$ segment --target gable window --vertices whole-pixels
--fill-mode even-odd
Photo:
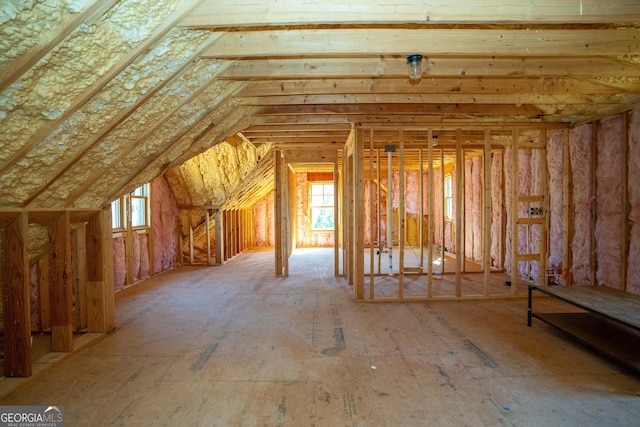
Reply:
[[[334,183],[321,183],[317,182],[310,184],[310,199],[311,223],[311,229],[314,231],[334,230]]]
[[[149,184],[145,184],[137,188],[130,194],[131,202],[131,222],[132,228],[138,228],[149,227]]]
[[[450,173],[445,176],[444,188],[445,210],[445,218],[452,219],[453,215],[453,200],[452,181],[452,177]]]
[[[121,231],[126,230],[129,226],[133,229],[149,228],[150,224],[150,187],[148,183],[137,188],[131,193],[123,196],[115,200],[111,203],[112,219],[112,229],[115,231]]]
[[[115,230],[124,230],[126,227],[126,204],[125,199],[126,198],[122,197],[115,200],[111,203],[112,221],[112,228]]]

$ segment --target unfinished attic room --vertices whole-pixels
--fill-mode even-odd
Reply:
[[[44,418],[50,425],[353,426],[633,426],[640,421],[640,240],[640,70],[640,4],[637,0],[383,1],[249,0],[3,0],[0,4],[0,370],[0,425]]]

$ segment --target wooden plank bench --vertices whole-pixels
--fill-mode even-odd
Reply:
[[[528,326],[531,326],[532,318],[537,318],[567,333],[588,347],[628,367],[640,372],[640,296],[603,286],[545,286],[529,285],[528,290]],[[533,311],[532,302],[532,296],[533,290],[542,293],[577,307],[584,311],[579,312],[559,313],[538,313]]]

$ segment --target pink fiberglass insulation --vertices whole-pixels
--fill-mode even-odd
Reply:
[[[117,237],[113,239],[114,265],[114,288],[116,291],[120,290],[124,287],[126,280],[127,269],[126,265],[125,246],[125,242],[124,237]]]
[[[132,254],[133,276],[133,282],[137,281],[140,276],[141,256],[141,251],[145,251],[146,249],[140,247],[140,242],[139,235],[133,233],[132,246]]]
[[[640,185],[634,185],[640,181],[640,106],[631,112],[629,119],[629,139],[628,166],[629,170],[628,185],[629,206],[630,210],[628,218],[630,230],[629,237],[629,250],[627,272],[627,291],[636,294],[640,295],[640,264],[638,261],[640,258]],[[634,225],[638,221],[638,226]]]
[[[420,182],[419,171],[408,171],[405,175],[405,209],[407,214],[414,216],[419,215]]]
[[[267,246],[267,227],[266,223],[267,211],[266,204],[267,202],[265,197],[256,203],[253,207],[253,215],[254,237],[254,241],[256,246]]]
[[[179,241],[180,213],[178,207],[177,201],[165,177],[161,176],[151,181],[151,207],[153,240],[153,269],[155,274],[172,268],[180,264]]]
[[[141,234],[137,236],[138,238],[140,250],[140,269],[138,279],[142,280],[150,277],[150,265],[148,245],[148,236],[145,234]]]
[[[615,116],[601,120],[598,127],[597,142],[598,153],[596,177],[597,178],[596,197],[597,202],[595,235],[596,241],[597,270],[596,275],[598,283],[620,289],[621,253],[621,215],[622,211],[621,200],[621,161],[622,123],[621,116]]]
[[[441,170],[434,170],[433,184],[434,194],[433,193],[434,201],[434,212],[432,224],[433,234],[433,244],[442,245],[443,241],[442,231],[443,211],[443,203],[442,175]],[[425,187],[428,191],[429,186]],[[428,210],[424,211],[428,213]]]
[[[503,208],[501,195],[503,190],[502,175],[502,152],[497,152],[492,154],[491,159],[491,203],[492,209],[491,214],[492,218],[491,223],[491,267],[499,267],[500,253],[500,232],[502,225],[501,221],[502,217],[501,213]]]
[[[513,213],[511,208],[513,199],[513,189],[512,178],[513,162],[512,147],[506,147],[504,151],[503,164],[504,162],[504,197],[506,209],[506,219],[504,246],[505,250],[503,267],[505,271],[510,273],[512,269],[512,231]]]
[[[305,246],[309,238],[306,234],[307,232],[307,199],[308,201],[307,192],[307,173],[295,173],[296,181],[296,204],[297,226],[296,234],[297,234],[297,246]]]
[[[592,152],[591,148],[592,128],[589,123],[575,128],[571,129],[569,135],[572,190],[571,196],[573,208],[573,236],[570,243],[572,256],[571,269],[572,278],[576,285],[591,285],[591,270],[590,263],[591,243],[592,221],[591,217],[592,191]]]
[[[483,178],[482,157],[474,157],[472,160],[472,180],[473,184],[472,203],[472,208],[471,212],[472,216],[473,244],[473,254],[472,258],[476,261],[481,261],[483,257],[482,254],[482,206]]]
[[[392,194],[392,206],[395,210],[399,208],[399,174],[396,170],[392,174],[392,182],[390,190]]]
[[[549,256],[548,263],[549,267],[560,267],[562,263],[563,231],[563,178],[564,174],[563,161],[564,132],[556,132],[549,135],[547,143],[547,165],[549,180],[548,190],[549,198]]]
[[[464,256],[469,259],[473,259],[473,246],[474,242],[473,237],[474,232],[473,227],[473,196],[475,184],[473,173],[473,164],[470,158],[464,161],[465,172],[464,170],[464,188],[463,186],[464,198]]]

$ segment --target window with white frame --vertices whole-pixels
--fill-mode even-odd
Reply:
[[[116,231],[126,230],[130,225],[132,229],[136,229],[145,228],[150,226],[150,187],[148,183],[137,188],[131,193],[123,196],[115,200],[111,203],[112,219],[112,229]]]
[[[323,183],[317,182],[310,184],[310,203],[309,203],[311,215],[311,228],[313,231],[334,230],[334,183]]]
[[[149,184],[145,184],[137,188],[130,194],[131,210],[131,222],[132,228],[140,228],[149,227]]]
[[[444,189],[445,211],[445,218],[452,219],[453,215],[453,201],[452,180],[452,176],[453,175],[449,174],[445,176]]]

